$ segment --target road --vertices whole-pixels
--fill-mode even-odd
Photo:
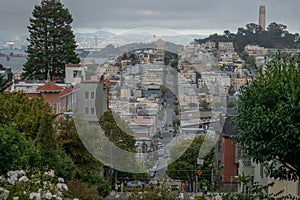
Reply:
[[[164,83],[169,89],[163,97],[164,99],[164,110],[163,123],[161,123],[160,131],[164,133],[162,138],[158,140],[165,146],[162,150],[164,153],[160,158],[159,156],[158,165],[158,169],[154,178],[160,178],[165,176],[166,175],[166,171],[169,158],[169,149],[167,149],[166,145],[170,143],[170,141],[174,138],[173,135],[174,128],[173,127],[173,119],[175,118],[174,109],[175,94],[173,92],[177,91],[176,90],[177,77],[173,70],[168,68],[166,70]]]

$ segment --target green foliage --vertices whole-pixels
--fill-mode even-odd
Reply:
[[[171,62],[171,67],[176,69],[177,70],[178,63],[178,59],[176,59]]]
[[[238,132],[237,141],[241,143],[243,150],[252,158],[256,161],[265,164],[268,170],[268,174],[272,177],[283,179],[290,179],[295,180],[300,178],[300,159],[295,159],[300,157],[300,101],[300,60],[299,56],[282,56],[279,52],[273,60],[268,63],[265,70],[260,70],[259,75],[256,80],[244,87],[240,90],[241,94],[239,101],[237,103],[237,116],[234,121],[235,127]]]
[[[191,182],[195,179],[196,171],[200,168],[196,164],[197,159],[199,155],[199,151],[204,140],[205,136],[196,136],[191,144],[189,141],[185,141],[171,148],[170,152],[171,160],[174,160],[179,154],[179,152],[182,152],[182,149],[187,149],[181,156],[168,166],[167,171],[168,176],[174,179],[179,179],[185,181]],[[213,151],[209,151],[208,153],[209,154],[204,157],[204,163],[202,167],[201,165],[201,170],[204,171],[210,171],[211,167],[210,166],[213,161]],[[201,175],[200,179],[209,179],[209,181],[210,174],[206,173],[202,175]]]
[[[170,62],[176,58],[177,58],[177,54],[173,53],[174,52],[164,51],[164,63],[167,67],[168,64],[170,64]]]
[[[50,75],[51,80],[56,79],[63,80],[65,73],[65,64],[72,63],[79,63],[80,60],[75,52],[76,45],[73,33],[71,29],[72,17],[68,9],[64,8],[60,0],[42,0],[40,4],[35,6],[32,13],[33,17],[30,20],[30,24],[28,27],[30,37],[28,38],[29,44],[27,51],[28,54],[27,61],[24,65],[22,78],[27,79],[31,79],[46,80]]]
[[[287,26],[273,22],[267,27],[264,31],[260,26],[254,23],[247,24],[245,28],[238,28],[237,33],[231,33],[227,30],[225,30],[223,35],[213,34],[206,38],[195,40],[201,44],[207,41],[212,41],[217,43],[222,42],[233,42],[236,51],[240,53],[244,51],[244,47],[249,44],[256,44],[268,48],[296,48],[300,46],[299,33],[290,33],[286,30]]]
[[[28,95],[24,93],[5,93],[0,96],[0,126],[8,125],[12,124],[16,124],[16,129],[20,132],[25,134],[27,139],[28,138],[34,139],[36,136],[47,114],[51,114],[51,107],[40,98],[35,98],[29,99]]]
[[[72,172],[75,168],[73,161],[65,153],[60,150],[57,139],[57,135],[53,127],[53,115],[50,115],[51,109],[49,105],[43,102],[43,99],[35,98],[29,99],[27,95],[23,93],[5,93],[0,96],[1,105],[0,116],[2,116],[0,120],[0,127],[2,127],[3,132],[3,143],[1,152],[7,152],[5,153],[1,153],[2,160],[6,166],[0,168],[5,171],[17,169],[19,167],[35,167],[42,169],[49,167],[57,172],[61,176],[65,178],[71,178]],[[13,128],[10,124],[14,124]],[[15,154],[16,159],[13,159]]]
[[[97,190],[100,196],[105,197],[109,195],[109,191],[111,190],[109,183],[101,176],[93,174],[87,174],[83,176],[82,179],[83,182],[93,184],[98,186]]]
[[[255,61],[256,61],[254,56],[248,56],[246,60],[246,63],[250,64],[251,66],[255,66]]]
[[[100,118],[99,122],[101,127],[104,131],[107,138],[118,147],[129,152],[135,152],[135,142],[136,142],[133,136],[133,132],[132,131],[126,122],[120,118],[120,116],[110,110],[104,113]],[[127,177],[131,179],[145,180],[149,178],[149,174],[145,173],[129,173],[125,172],[117,171],[118,176],[123,177]],[[132,156],[127,158],[128,162],[132,165],[127,167],[129,167],[133,169],[137,169],[141,168],[141,164],[137,162],[135,162],[135,157]],[[117,160],[119,155],[114,154],[113,157]],[[133,165],[131,164],[134,163]]]
[[[57,139],[58,136],[54,129],[53,125],[53,121],[56,116],[57,115],[46,115],[46,117],[41,126],[36,138],[35,137],[35,142],[40,152],[42,157],[40,161],[39,162],[39,168],[42,169],[47,166],[48,168],[53,169],[57,172],[58,175],[64,178],[69,179],[73,176],[73,171],[75,170],[75,166],[73,161],[65,152],[60,150]]]
[[[56,169],[58,176],[62,177],[68,180],[69,179],[73,177],[76,167],[72,159],[63,151],[59,151],[56,157],[57,157],[57,159],[53,161],[56,163],[52,163],[55,165],[51,167],[54,169]]]
[[[135,140],[129,127],[127,123],[123,120],[116,114],[109,110],[104,113],[100,118],[99,122],[101,127],[104,131],[106,136],[107,137],[118,147],[128,151],[130,152],[134,152],[135,150]]]
[[[163,85],[159,88],[161,88],[162,95],[164,95],[169,91],[168,87],[167,87]]]
[[[0,174],[3,174],[10,170],[14,170],[20,168],[26,168],[30,165],[34,165],[34,160],[39,160],[40,156],[37,150],[33,144],[31,140],[26,140],[25,135],[17,131],[15,126],[5,126],[0,128],[0,150],[1,154],[0,155]]]
[[[9,83],[8,85],[9,82],[8,79],[5,78],[4,75],[0,75],[0,94],[1,94],[9,87]]]
[[[204,100],[205,101],[201,101],[199,105],[200,109],[201,109],[201,108],[205,110],[205,111],[210,110],[210,106],[209,102],[208,102]]]
[[[180,119],[176,118],[173,120],[173,126],[178,127],[179,127],[181,122],[180,123]]]
[[[90,172],[98,172],[102,170],[102,163],[93,157],[88,151],[85,147],[80,138],[76,130],[74,120],[67,117],[65,120],[65,118],[61,118],[58,122],[57,126],[58,132],[58,136],[57,141],[62,149],[71,157],[77,167],[78,176],[80,177],[83,174]]]

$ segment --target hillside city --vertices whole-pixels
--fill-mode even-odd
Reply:
[[[24,140],[41,141],[42,146],[51,141],[38,135],[53,129],[53,133],[66,134],[66,138],[55,135],[54,140],[73,160],[74,166],[78,168],[76,178],[57,179],[61,194],[67,193],[63,198],[52,195],[49,188],[43,198],[51,199],[118,199],[236,199],[225,195],[243,194],[239,199],[252,199],[245,196],[251,191],[255,194],[263,193],[264,197],[257,196],[253,199],[265,199],[265,196],[272,198],[277,192],[276,200],[289,195],[299,198],[300,192],[299,179],[279,179],[269,176],[265,163],[258,162],[246,153],[235,138],[239,133],[234,125],[234,119],[237,115],[237,103],[242,96],[241,89],[251,84],[277,55],[280,49],[281,55],[295,57],[300,53],[299,44],[289,48],[282,48],[282,44],[273,47],[260,45],[256,42],[244,44],[243,49],[237,48],[236,35],[225,31],[222,36],[199,38],[184,44],[180,38],[169,38],[151,35],[138,38],[141,42],[128,39],[124,44],[119,44],[107,33],[101,33],[102,39],[90,35],[77,46],[76,52],[80,59],[79,63],[68,63],[63,66],[64,78],[47,74],[47,80],[29,79],[22,78],[22,70],[15,72],[13,68],[3,65],[4,58],[6,64],[13,61],[14,57],[24,57],[28,54],[24,51],[15,51],[12,41],[6,43],[1,53],[1,62],[0,75],[10,82],[1,96],[8,102],[3,106],[7,111],[1,111],[1,138],[7,127],[5,120],[14,120],[18,131],[33,130],[25,134]],[[22,171],[17,163],[16,168],[7,170],[21,170],[7,175],[1,169],[0,190],[0,199],[11,199],[6,194],[4,179],[22,182],[22,177],[33,172]],[[13,104],[10,110],[10,102],[8,94],[26,94],[27,100],[17,100],[25,103],[34,99],[40,99],[39,106],[33,111],[31,106],[32,102],[16,111]],[[93,169],[97,174],[96,178],[86,178],[91,166],[100,166],[100,170]],[[31,116],[23,115],[24,123],[18,125],[18,115],[23,111]],[[91,192],[82,192],[79,188],[93,188],[95,184],[99,188]],[[30,194],[30,199],[40,199],[38,190]],[[79,197],[81,192],[85,195],[97,193],[95,197]],[[105,47],[99,48],[97,42],[106,40]],[[150,191],[162,195],[158,197],[148,197],[147,193],[153,195]],[[251,24],[250,31],[253,26],[264,30],[266,26]],[[52,168],[47,168],[45,174],[50,176]],[[4,149],[4,143],[5,139],[1,139],[0,148]],[[80,165],[80,155],[86,156]],[[262,190],[254,190],[256,185],[261,186]],[[51,120],[45,116],[54,116]],[[33,120],[40,120],[36,125]],[[74,130],[78,132],[71,137]],[[102,181],[98,183],[98,175]],[[69,187],[68,192],[63,187]],[[113,144],[107,146],[108,141]],[[90,164],[87,160],[94,160]],[[34,134],[33,127],[37,130]],[[107,183],[107,188],[102,187]]]

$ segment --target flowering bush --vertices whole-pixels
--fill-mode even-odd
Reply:
[[[51,199],[55,200],[70,199],[67,192],[69,187],[64,183],[64,178],[56,178],[53,170],[42,172],[38,171],[33,173],[27,173],[23,170],[16,170],[7,172],[7,176],[0,176],[0,199],[8,200],[12,199],[13,200],[23,200],[27,199],[38,200]]]
[[[150,186],[146,186],[143,188],[136,188],[127,193],[128,200],[142,199],[149,200],[147,199],[156,200],[171,200],[178,199],[179,191],[177,190],[172,190],[166,178],[162,178],[161,180],[156,183],[158,184],[154,184]]]
[[[200,194],[196,194],[195,196],[195,200],[205,200],[205,198],[203,194],[201,192]]]

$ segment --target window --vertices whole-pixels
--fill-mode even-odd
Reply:
[[[89,107],[85,107],[85,115],[89,115]]]
[[[82,76],[81,71],[79,70],[73,70],[73,78],[77,78]]]
[[[95,108],[93,107],[91,107],[91,115],[95,115]]]
[[[264,178],[264,169],[263,164],[260,164],[260,174],[261,178]]]
[[[53,104],[53,110],[56,115],[58,112],[58,104],[59,103],[55,102]]]
[[[76,92],[74,93],[72,93],[72,103],[75,103],[76,101],[76,94],[77,96]]]
[[[221,152],[222,150],[222,140],[220,138],[218,141],[218,152]]]
[[[90,92],[91,99],[95,99],[95,92],[93,91]]]
[[[89,91],[85,91],[85,99],[89,99]]]

